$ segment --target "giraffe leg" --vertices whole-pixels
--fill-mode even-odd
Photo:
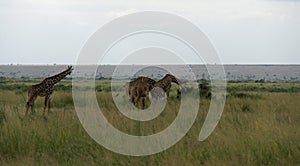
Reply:
[[[48,102],[48,113],[50,112],[51,104],[50,106],[51,98],[52,97],[49,97]]]
[[[28,111],[30,106],[29,103],[30,105],[29,100],[26,104],[26,108],[25,117],[28,113]]]
[[[26,104],[26,108],[25,117],[28,113],[28,112],[32,98],[31,92],[31,88],[29,88],[28,91],[28,100]]]
[[[180,89],[177,89],[177,98],[180,98],[181,97],[181,93]]]
[[[36,98],[34,98],[31,105],[31,112],[34,113],[35,112],[34,109],[34,102]]]
[[[34,114],[35,110],[34,112],[34,104],[33,102],[31,106],[30,104],[31,114]]]
[[[45,96],[44,105],[43,114],[45,114],[45,111],[48,103],[49,97],[50,96]]]
[[[142,109],[146,108],[145,107],[145,97],[142,97]]]
[[[139,105],[140,97],[139,95],[136,99],[135,97],[135,100],[134,105],[137,106]]]
[[[136,105],[136,103],[138,99],[137,100],[138,96],[137,98],[137,93],[136,89],[132,89],[131,96],[131,101],[133,105]]]
[[[133,104],[135,104],[135,99],[134,95],[131,95],[130,98],[130,102]]]
[[[134,105],[135,100],[134,96],[131,96],[130,102],[131,101]]]
[[[34,103],[36,99],[36,96],[30,96],[28,102],[26,104],[26,110],[25,115],[29,114],[28,113],[29,108],[31,108],[32,113],[34,110],[33,111],[34,107]]]

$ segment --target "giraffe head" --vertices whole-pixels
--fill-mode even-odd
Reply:
[[[165,78],[167,78],[171,80],[171,82],[175,83],[180,86],[184,93],[185,92],[188,90],[183,86],[186,84],[186,81],[183,81],[170,74],[166,74]]]
[[[172,82],[177,84],[178,86],[180,84],[178,79],[174,76],[170,74],[166,74],[164,78],[162,79],[166,79],[171,81]]]
[[[72,66],[68,66],[67,70],[65,71],[66,73],[66,75],[70,75],[73,70],[73,67]]]

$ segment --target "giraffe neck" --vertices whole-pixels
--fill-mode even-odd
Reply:
[[[168,74],[165,76],[165,79],[169,79],[170,81],[171,82],[176,83],[178,86],[179,84],[178,80],[175,76]]]
[[[57,75],[57,76],[53,78],[53,83],[55,84],[59,82],[64,78],[65,78],[67,74],[61,74]]]
[[[157,87],[163,88],[164,89],[169,87],[170,86],[172,82],[177,84],[178,86],[179,84],[179,83],[177,79],[173,75],[167,74],[167,75],[158,81],[157,82],[155,85]]]
[[[53,85],[59,82],[69,74],[70,74],[71,70],[70,72],[70,69],[68,69],[60,73],[50,77],[49,77],[44,80],[50,80]]]
[[[157,82],[155,85],[157,87],[161,87],[159,88],[165,89],[170,83],[171,85],[171,81],[168,79],[164,78],[158,81]]]

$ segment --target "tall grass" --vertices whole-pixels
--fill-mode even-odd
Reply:
[[[203,142],[197,141],[200,130],[206,116],[209,105],[209,99],[202,98],[197,118],[194,124],[185,137],[172,147],[160,153],[149,156],[135,157],[120,155],[110,151],[97,144],[83,129],[76,115],[73,105],[71,92],[66,90],[56,90],[52,97],[52,111],[44,117],[42,113],[43,107],[43,98],[38,98],[35,109],[37,113],[24,117],[25,103],[27,96],[26,91],[14,90],[0,90],[0,165],[87,165],[197,165],[201,164],[210,165],[295,165],[300,164],[300,134],[299,130],[300,122],[300,93],[268,92],[258,92],[236,91],[229,94],[222,117],[215,131]],[[97,93],[97,99],[102,110],[109,122],[121,131],[134,135],[148,135],[156,133],[168,127],[176,117],[178,112],[179,101],[172,92],[164,111],[159,117],[147,122],[139,122],[129,119],[119,112],[113,102],[110,92],[102,91]],[[239,86],[243,83],[230,85],[231,86]]]

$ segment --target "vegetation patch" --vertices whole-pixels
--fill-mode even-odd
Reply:
[[[73,104],[71,80],[64,80],[58,84],[51,98],[52,103],[51,112],[43,116],[43,106],[44,98],[38,97],[34,108],[37,113],[24,116],[27,97],[27,89],[30,85],[38,83],[42,79],[25,79],[0,78],[0,165],[135,165],[300,165],[300,137],[299,128],[300,124],[299,103],[300,99],[299,82],[269,82],[265,81],[229,82],[225,107],[219,123],[211,135],[203,142],[198,141],[199,133],[206,117],[210,103],[210,97],[203,97],[210,93],[210,85],[208,80],[199,80],[199,91],[191,91],[197,95],[202,95],[201,102],[197,116],[193,125],[186,135],[172,147],[160,153],[142,157],[134,157],[122,155],[112,152],[101,146],[89,136],[82,126],[78,118]],[[180,100],[177,96],[178,86],[173,86],[164,111],[159,116],[152,120],[144,122],[139,122],[129,119],[121,113],[114,104],[110,90],[110,80],[101,79],[95,81],[97,99],[102,112],[106,118],[114,127],[123,132],[132,135],[152,135],[165,129],[176,119],[180,106]],[[73,88],[92,89],[87,85]],[[193,97],[188,101],[193,103]]]

